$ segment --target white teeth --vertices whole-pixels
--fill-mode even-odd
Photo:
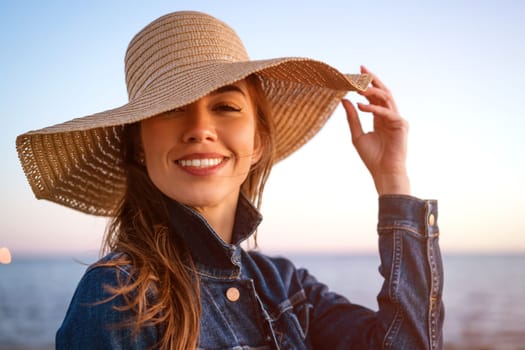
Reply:
[[[218,158],[215,158],[211,159],[201,159],[183,160],[179,160],[178,162],[181,166],[186,167],[197,167],[202,168],[215,166],[219,164],[222,160],[223,159]]]

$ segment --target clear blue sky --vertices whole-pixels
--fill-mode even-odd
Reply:
[[[0,210],[0,246],[10,247],[14,255],[30,253],[50,254],[98,250],[105,223],[104,219],[91,217],[54,204],[35,200],[18,162],[14,141],[18,134],[124,104],[127,99],[124,78],[123,58],[129,39],[147,23],[168,12],[185,9],[207,12],[229,23],[239,34],[253,59],[287,56],[305,56],[323,60],[346,72],[356,72],[361,63],[376,72],[392,90],[402,113],[411,124],[409,163],[414,195],[424,198],[437,198],[440,202],[441,243],[445,251],[525,251],[525,223],[522,212],[525,207],[525,113],[523,108],[525,71],[525,6],[518,1],[442,1],[438,2],[396,1],[243,1],[28,1],[2,0],[0,5],[0,117],[3,123],[0,140],[2,171]],[[260,230],[259,243],[263,249],[275,251],[304,250],[374,251],[376,243],[375,233],[377,200],[372,181],[351,146],[343,112],[339,108],[323,130],[312,142],[274,169],[265,194],[263,209],[265,221]]]

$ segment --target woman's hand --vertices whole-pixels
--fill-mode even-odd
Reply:
[[[356,103],[359,111],[373,113],[374,130],[364,134],[356,108],[349,100],[345,99],[342,102],[346,112],[353,143],[359,155],[372,175],[377,190],[379,195],[388,194],[410,194],[410,185],[406,169],[408,123],[400,116],[393,98],[386,86],[372,73],[362,66],[360,71],[372,76],[371,86],[365,91],[359,93],[368,99],[369,104]]]

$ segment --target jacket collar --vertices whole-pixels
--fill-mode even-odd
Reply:
[[[241,249],[240,244],[252,235],[262,220],[262,216],[258,211],[244,196],[240,195],[236,211],[231,244],[224,242],[202,215],[192,208],[171,199],[167,199],[169,215],[169,223],[171,232],[182,239],[188,248],[198,274],[205,276],[227,279],[232,279],[240,277],[241,263]]]

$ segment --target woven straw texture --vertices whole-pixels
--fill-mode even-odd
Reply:
[[[131,40],[126,53],[126,82],[130,102],[120,107],[23,134],[17,137],[16,146],[23,169],[36,197],[49,200],[89,214],[111,216],[115,214],[116,206],[124,193],[125,177],[120,158],[120,136],[123,125],[136,122],[193,102],[222,86],[235,82],[255,73],[260,77],[269,102],[276,127],[276,159],[281,160],[302,146],[320,130],[343,96],[349,91],[366,89],[371,79],[366,75],[345,75],[325,63],[305,58],[284,58],[250,61],[242,43],[234,31],[224,23],[208,15],[196,12],[176,12],[161,17],[148,25]]]

